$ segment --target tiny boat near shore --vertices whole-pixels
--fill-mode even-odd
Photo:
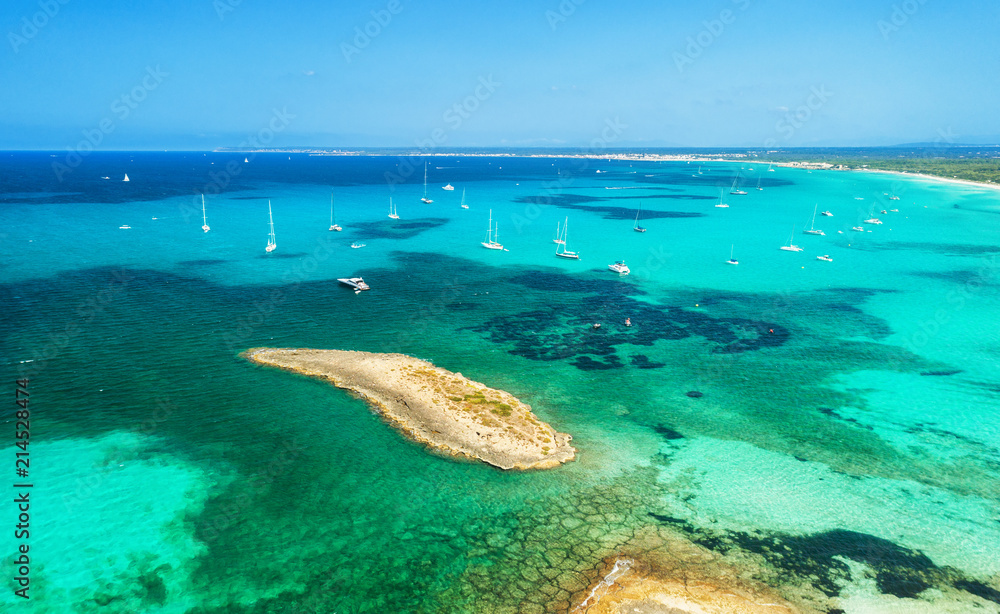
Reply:
[[[337,281],[344,285],[345,285],[354,289],[356,294],[366,290],[370,290],[370,288],[366,282],[360,277],[353,278],[338,278]]]
[[[356,249],[366,247],[366,243],[357,242],[353,242],[350,247]]]

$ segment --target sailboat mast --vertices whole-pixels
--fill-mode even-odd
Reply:
[[[201,195],[203,206],[203,224],[207,226],[207,221],[205,203],[204,195],[203,194]]]

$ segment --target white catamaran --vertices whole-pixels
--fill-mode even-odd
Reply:
[[[203,215],[203,223],[202,230],[207,233],[210,229],[209,224],[208,226],[207,221],[205,203],[204,195],[202,193]]]
[[[814,228],[814,224],[818,205],[814,205],[814,212],[812,217],[812,221],[808,230],[803,230],[804,234],[808,234],[815,235],[825,236],[824,231]]]
[[[270,200],[268,201],[269,207],[269,228],[268,243],[266,247],[266,252],[269,253],[276,249],[276,244],[271,205]]]
[[[793,244],[794,232],[794,227],[793,225],[792,233],[789,240],[788,245],[781,246],[779,249],[786,251],[790,251],[797,252],[803,251],[803,248]]]
[[[492,221],[492,210],[490,210],[489,222],[485,240],[481,244],[484,248],[495,250],[504,250],[503,245],[498,242],[497,238],[498,228],[498,223],[495,227]]]
[[[564,221],[562,235],[562,242],[556,247],[556,256],[559,257],[569,259],[579,259],[580,255],[576,252],[570,251],[566,249],[568,237],[568,216]]]

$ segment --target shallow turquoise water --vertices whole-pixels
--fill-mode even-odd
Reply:
[[[228,154],[95,154],[62,185],[54,183],[46,154],[4,154],[3,228],[2,357],[9,380],[22,373],[31,377],[34,525],[31,611],[268,612],[440,612],[565,611],[582,598],[605,557],[625,550],[643,526],[660,525],[729,556],[743,549],[760,555],[758,577],[802,579],[819,569],[845,581],[842,595],[815,586],[849,612],[931,602],[934,589],[960,604],[997,609],[1000,538],[1000,374],[995,323],[1000,192],[887,175],[778,169],[750,182],[747,196],[727,195],[737,165],[670,163],[527,158],[430,158],[431,206],[420,203],[419,173],[392,191],[383,178],[397,159],[257,155],[219,194],[206,190],[209,232],[201,232],[199,193]],[[250,366],[236,354],[260,344],[408,353],[515,394],[558,430],[573,434],[579,460],[554,471],[516,474],[441,458],[403,440],[353,398],[318,382]],[[822,535],[864,535],[845,545],[843,555],[882,579],[860,599],[859,578],[813,552]],[[749,535],[802,540],[796,557],[762,554]],[[578,262],[553,257],[555,225],[569,217],[569,246],[583,255]],[[851,231],[873,208],[900,208],[869,233]],[[358,296],[336,284],[336,277],[362,274],[373,289]],[[491,208],[505,252],[481,248]],[[273,205],[278,250],[266,256],[267,198]],[[802,235],[815,207],[835,213],[815,220],[827,237]],[[879,562],[866,559],[857,543],[889,548]],[[331,188],[343,233],[328,233]],[[633,268],[627,279],[606,270],[618,258]],[[646,234],[630,230],[640,200]],[[781,252],[793,229],[802,253]],[[15,542],[3,542],[7,578]],[[130,183],[100,179],[128,170]],[[386,218],[391,194],[401,219]],[[0,603],[26,606],[7,590]],[[716,209],[721,185],[730,208]],[[725,265],[732,244],[739,266]]]

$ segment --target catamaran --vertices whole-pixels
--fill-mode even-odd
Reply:
[[[633,228],[635,232],[645,233],[647,229],[639,225],[639,219],[641,211],[641,201],[637,212]],[[557,228],[557,235],[558,233],[558,226]]]
[[[203,223],[202,230],[207,233],[211,229],[207,224],[207,220],[204,195],[202,193],[203,215]]]
[[[730,194],[737,195],[745,195],[749,193],[744,190],[738,188],[740,178],[740,174],[742,169],[739,170],[731,188]]]
[[[797,252],[803,251],[803,248],[793,244],[794,232],[794,225],[793,228],[788,245],[781,246],[779,249],[786,251],[790,251]]]
[[[431,204],[433,201],[427,197],[427,163],[425,160],[424,179],[424,192],[421,201],[427,204]]]
[[[266,252],[269,253],[276,249],[276,245],[271,204],[269,199],[269,230],[268,243],[266,247]]]
[[[331,191],[331,203],[330,224],[329,231],[342,231],[342,227],[335,223],[334,210],[334,197]]]
[[[498,229],[498,223],[495,227],[492,221],[492,210],[490,210],[487,233],[485,240],[481,244],[484,248],[495,250],[504,250],[503,245],[499,243],[497,239]]]
[[[460,207],[463,209],[469,209],[468,205],[465,202],[465,197],[466,191],[463,187],[462,201],[461,199]]]
[[[562,241],[556,248],[556,256],[568,259],[579,259],[580,257],[578,253],[566,249],[568,237],[568,216],[564,222],[563,226]]]
[[[733,255],[734,247],[734,245],[731,245],[731,255],[730,259],[725,262],[728,264],[735,265],[739,264],[738,260],[735,259]]]
[[[390,203],[389,212],[388,217],[392,219],[399,219],[399,217],[396,208],[393,203],[391,196],[389,199]]]
[[[802,231],[806,234],[825,236],[824,231],[816,229],[814,227],[815,218],[818,205],[814,205],[814,212],[812,217],[812,221],[809,229]]]

